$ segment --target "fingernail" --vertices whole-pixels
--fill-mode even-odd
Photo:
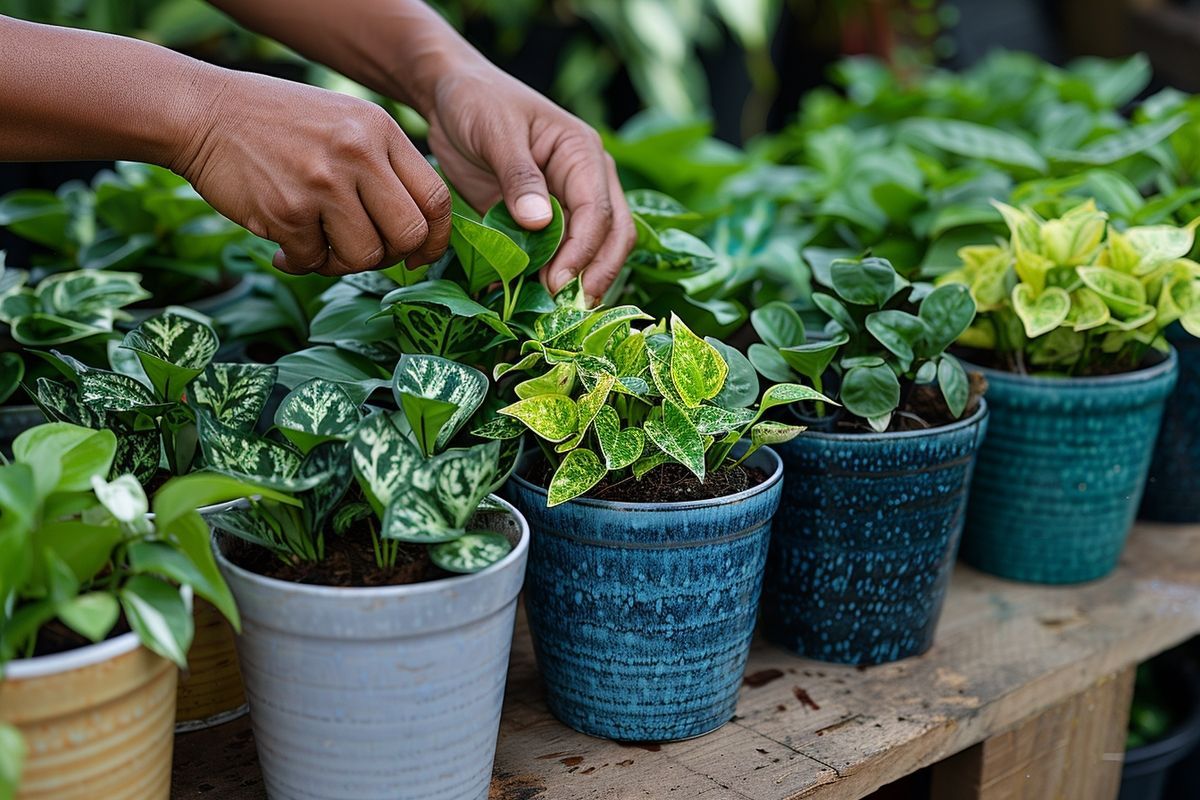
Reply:
[[[518,198],[515,204],[516,217],[528,222],[539,222],[550,219],[553,214],[548,200],[541,195],[533,194],[527,194]]]
[[[589,294],[585,294],[584,299],[585,303],[588,308],[594,308],[600,303],[600,298]]]

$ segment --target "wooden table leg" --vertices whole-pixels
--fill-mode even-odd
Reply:
[[[1113,800],[1118,794],[1135,667],[1108,676],[1080,694],[1018,725],[934,766],[932,800]]]

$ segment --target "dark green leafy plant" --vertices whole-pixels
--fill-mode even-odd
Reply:
[[[198,467],[197,414],[202,410],[220,424],[240,432],[253,429],[275,383],[277,370],[272,366],[212,362],[219,345],[215,332],[204,321],[182,313],[168,312],[148,319],[127,334],[112,357],[119,370],[98,369],[55,350],[47,357],[60,373],[59,379],[39,378],[31,393],[48,418],[115,432],[118,440],[117,473],[129,472],[145,484],[164,466],[170,474],[183,475]]]
[[[770,303],[752,313],[752,324],[761,341],[750,346],[749,358],[761,375],[775,381],[804,380],[823,393],[829,385],[846,412],[866,421],[874,431],[887,431],[898,411],[904,412],[903,401],[913,384],[937,383],[952,417],[961,416],[969,400],[969,381],[959,361],[944,351],[971,325],[976,309],[970,293],[957,284],[938,287],[906,281],[886,260],[870,258],[861,260],[836,260],[816,275],[818,283],[832,291],[814,293],[813,302],[831,319],[820,337],[809,339],[800,316],[786,303]],[[827,408],[817,404],[816,415],[825,416]]]
[[[702,481],[711,473],[739,464],[761,445],[789,440],[803,429],[761,419],[770,408],[803,400],[829,400],[814,390],[791,383],[768,387],[756,410],[760,384],[752,366],[740,353],[716,340],[699,338],[678,316],[638,330],[633,324],[652,320],[634,306],[586,309],[576,280],[556,298],[558,308],[540,319],[519,363],[496,365],[496,378],[529,376],[512,387],[519,400],[499,411],[500,416],[474,430],[477,435],[498,439],[519,438],[527,428],[534,434],[553,472],[549,487],[549,505],[556,505],[585,494],[604,479],[640,478],[658,465],[680,463]],[[750,444],[740,458],[730,456],[734,447],[747,436]]]
[[[959,341],[965,346],[993,352],[1000,368],[1021,373],[1034,371],[1067,375],[1094,375],[1138,369],[1152,348],[1166,353],[1165,328],[1178,321],[1192,336],[1200,336],[1200,264],[1186,257],[1193,249],[1196,221],[1184,227],[1165,225],[1131,227],[1121,231],[1108,224],[1106,215],[1089,200],[1056,219],[1044,220],[1033,212],[999,204],[1012,236],[1007,243],[963,248],[961,267],[939,280],[943,285],[966,284],[979,305],[980,317]]]

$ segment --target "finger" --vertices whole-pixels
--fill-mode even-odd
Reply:
[[[322,223],[329,246],[329,255],[325,264],[318,272],[325,275],[338,276],[371,270],[380,266],[385,254],[385,246],[356,194],[350,197],[335,198],[322,213]]]
[[[500,136],[490,137],[485,157],[499,184],[502,197],[509,212],[517,223],[527,230],[540,230],[550,223],[553,217],[546,180],[531,152],[527,140]]]
[[[360,183],[358,187],[358,195],[385,248],[381,266],[390,266],[405,260],[412,267],[417,266],[410,256],[420,250],[428,239],[429,228],[426,220],[407,190],[388,165],[385,174]]]
[[[636,230],[616,172],[615,165],[609,156],[609,177],[610,197],[613,208],[612,226],[608,236],[593,260],[582,272],[582,287],[590,305],[595,305],[605,294],[620,273],[637,240]]]
[[[426,232],[422,244],[406,258],[406,265],[412,268],[435,261],[444,253],[450,242],[452,204],[449,190],[444,181],[401,131],[389,147],[389,158],[394,172],[406,189],[411,200],[424,218]]]
[[[612,225],[614,208],[609,182],[607,156],[600,145],[599,139],[592,131],[590,137],[565,144],[551,156],[546,172],[553,190],[564,202],[565,210],[569,215],[565,241],[544,274],[548,291],[555,293],[592,262],[607,238]]]
[[[309,225],[299,228],[281,231],[274,237],[281,249],[274,256],[272,262],[276,269],[292,275],[302,275],[317,271],[325,265],[328,256],[329,246],[319,219]]]

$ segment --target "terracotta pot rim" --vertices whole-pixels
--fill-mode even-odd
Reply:
[[[951,423],[918,430],[883,432],[846,432],[807,430],[798,437],[798,439],[819,439],[834,442],[887,442],[920,438],[926,438],[959,431],[964,428],[971,427],[981,422],[989,413],[986,397],[980,396],[979,406],[974,413]]]
[[[563,505],[586,506],[620,511],[653,512],[675,512],[693,509],[708,508],[735,504],[768,490],[783,480],[783,462],[774,449],[764,445],[751,457],[751,461],[761,457],[767,457],[773,462],[767,478],[761,483],[736,493],[703,500],[690,500],[658,503],[617,501],[585,497],[577,497]],[[519,484],[524,489],[543,497],[548,496],[548,489],[534,483],[515,472],[509,479]]]
[[[60,653],[25,659],[17,659],[8,663],[4,669],[4,680],[28,680],[46,677],[89,667],[134,651],[140,647],[140,642],[136,633],[131,631],[108,640]]]
[[[373,587],[340,587],[299,583],[265,576],[243,568],[226,558],[218,541],[229,534],[212,536],[212,548],[221,569],[235,574],[243,580],[268,589],[319,598],[335,598],[339,599],[372,597],[389,598],[400,596],[418,596],[436,594],[450,587],[465,594],[473,584],[488,580],[497,573],[508,570],[516,562],[524,558],[529,546],[530,536],[529,525],[523,514],[509,502],[494,494],[487,497],[517,522],[519,541],[503,559],[478,572],[411,584]]]
[[[982,373],[990,382],[995,375],[1001,382],[1021,384],[1036,388],[1059,388],[1064,387],[1109,388],[1130,383],[1139,383],[1161,377],[1175,370],[1178,358],[1175,346],[1171,345],[1168,353],[1159,361],[1149,366],[1125,372],[1098,376],[1064,377],[1051,377],[1033,374],[1021,374],[982,366],[960,358],[965,369]]]

